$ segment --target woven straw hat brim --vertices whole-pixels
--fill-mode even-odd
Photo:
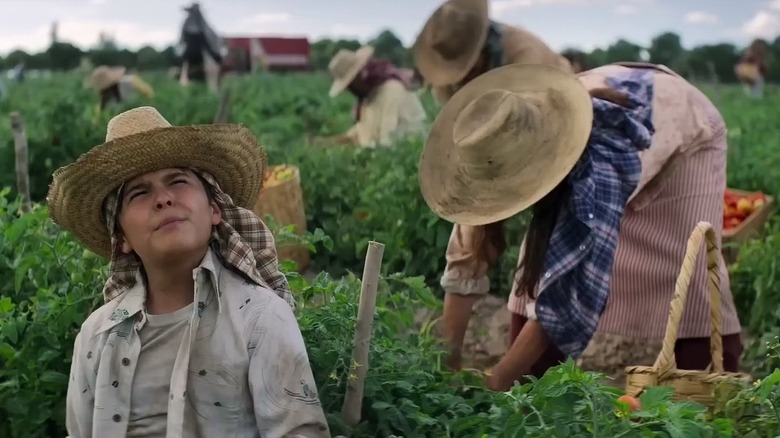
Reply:
[[[335,78],[329,91],[329,97],[335,97],[346,89],[366,65],[374,53],[374,48],[371,46],[363,46],[355,52],[356,62],[344,77]]]
[[[571,171],[584,151],[591,132],[593,117],[592,101],[588,92],[575,75],[552,66],[514,64],[489,71],[471,81],[454,95],[441,110],[432,126],[419,163],[419,180],[423,197],[430,208],[439,216],[453,223],[476,226],[497,222],[515,215],[528,208],[552,191]],[[566,122],[560,124],[561,128],[552,138],[541,139],[533,144],[517,144],[513,154],[528,157],[509,177],[487,181],[469,178],[465,170],[466,166],[453,141],[453,129],[458,115],[468,104],[487,92],[498,89],[513,92],[535,92],[554,89],[562,95],[562,103],[556,118]],[[492,158],[501,161],[501,156]]]
[[[429,42],[436,25],[433,19],[435,12],[429,17],[418,36],[413,46],[414,62],[420,73],[428,83],[434,86],[442,86],[456,84],[465,77],[477,61],[486,42],[490,22],[488,0],[457,1],[460,8],[468,8],[473,13],[479,16],[479,20],[472,26],[458,31],[463,34],[463,39],[466,43],[461,47],[461,55],[454,59],[445,59],[433,48]],[[438,8],[442,8],[448,3],[456,3],[451,0]]]
[[[109,87],[121,81],[126,72],[126,68],[121,66],[107,69],[101,74],[93,74],[89,79],[89,85],[96,91],[100,92]]]
[[[253,134],[243,126],[227,124],[178,127],[165,127],[123,137],[101,144],[79,158],[76,162],[55,171],[47,199],[50,216],[55,223],[72,233],[88,249],[105,258],[110,258],[111,248],[110,234],[104,221],[102,210],[104,199],[126,181],[140,175],[162,169],[175,167],[194,168],[209,172],[219,183],[222,190],[230,196],[238,206],[252,209],[262,187],[266,156]]]

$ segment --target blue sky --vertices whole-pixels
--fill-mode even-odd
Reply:
[[[773,39],[780,34],[780,0],[491,0],[491,15],[496,20],[525,27],[536,33],[557,50],[572,46],[588,50],[599,46],[603,47],[621,37],[647,45],[652,37],[664,31],[674,31],[681,35],[685,46],[727,41],[743,45],[756,36]],[[147,44],[159,47],[175,42],[184,14],[181,8],[189,1],[167,0],[2,0],[3,12],[0,16],[0,53],[4,54],[18,47],[28,50],[41,50],[48,45],[50,25],[54,20],[59,21],[59,38],[86,47],[96,44],[100,32],[112,33],[120,44],[134,48]],[[275,0],[201,0],[202,8],[215,29],[221,34],[251,34],[306,35],[311,38],[330,37],[354,37],[364,40],[389,27],[407,44],[411,43],[428,15],[441,3],[437,0]]]

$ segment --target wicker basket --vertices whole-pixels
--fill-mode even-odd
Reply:
[[[258,199],[253,210],[261,218],[270,215],[281,226],[294,225],[296,234],[302,235],[306,230],[306,221],[299,169],[295,166],[287,165],[293,169],[293,177],[274,186],[264,187],[259,194]],[[296,262],[298,272],[303,272],[308,268],[310,261],[310,254],[307,248],[299,245],[285,245],[279,246],[277,243],[278,260],[291,260]]]
[[[752,377],[743,373],[724,372],[723,363],[723,350],[721,330],[721,294],[718,262],[721,256],[713,227],[708,222],[699,222],[688,241],[684,261],[676,285],[661,351],[653,366],[631,366],[626,368],[626,394],[637,396],[646,388],[654,386],[662,386],[674,388],[674,400],[694,401],[711,408],[715,405],[716,386],[721,391],[728,391],[738,386],[740,382],[751,383]],[[677,369],[674,350],[677,339],[678,329],[686,300],[691,278],[702,243],[706,238],[706,242],[712,328],[711,335],[711,348],[712,362],[708,370],[683,370]]]

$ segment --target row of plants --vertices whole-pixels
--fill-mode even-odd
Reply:
[[[341,422],[340,411],[350,373],[351,350],[344,347],[353,343],[360,287],[358,278],[350,274],[337,280],[323,272],[309,282],[293,271],[291,262],[283,263],[299,303],[298,320],[303,332],[321,398],[333,435],[360,437],[559,437],[563,436],[622,437],[768,437],[780,432],[780,417],[776,414],[780,401],[780,369],[720,404],[715,412],[694,403],[672,401],[669,388],[650,388],[639,397],[639,411],[620,401],[621,389],[602,384],[604,376],[579,369],[572,360],[504,394],[485,390],[480,375],[469,371],[450,373],[442,365],[443,348],[427,328],[413,332],[415,309],[435,309],[441,304],[422,278],[393,274],[381,278],[373,330],[361,423],[351,431]],[[0,284],[0,437],[65,437],[64,421],[65,399],[73,342],[82,321],[103,300],[99,293],[107,271],[103,263],[51,223],[45,208],[37,204],[31,213],[21,214],[19,202],[9,200],[7,188],[0,193],[0,277],[14,280]],[[330,248],[332,240],[319,231],[302,238],[313,248],[313,241]],[[277,229],[281,245],[300,242],[289,229]],[[777,343],[771,360],[780,360]]]

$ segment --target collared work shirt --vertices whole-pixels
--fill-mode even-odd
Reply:
[[[378,86],[363,103],[360,119],[347,133],[361,147],[391,146],[397,141],[405,136],[422,135],[425,127],[426,113],[419,98],[415,92],[407,89],[403,83],[395,79],[391,79]]]
[[[271,290],[245,281],[223,265],[209,248],[201,264],[192,272],[195,283],[195,301],[174,360],[167,403],[166,437],[330,437],[329,430],[319,399],[302,336],[290,306]],[[83,324],[75,342],[67,400],[67,428],[69,436],[75,438],[126,437],[131,411],[131,392],[134,380],[145,377],[136,373],[142,342],[139,332],[148,322],[144,312],[145,290],[139,273],[137,285],[91,314]]]
[[[636,338],[661,339],[666,327],[670,304],[689,236],[698,222],[705,221],[712,223],[720,242],[722,232],[723,196],[726,180],[726,130],[724,121],[715,107],[701,92],[681,78],[673,74],[655,71],[652,120],[655,131],[650,147],[637,153],[642,164],[638,183],[630,197],[620,224],[620,231],[612,267],[609,296],[596,331]],[[447,264],[440,283],[447,293],[480,295],[489,292],[488,269],[498,260],[499,254],[486,239],[484,227],[454,225],[446,254]],[[692,278],[679,333],[680,338],[708,337],[711,330],[706,258],[699,256]],[[722,261],[720,267],[722,298],[722,333],[726,335],[740,333],[740,327],[730,291],[728,272]],[[608,76],[627,72],[627,66],[609,65],[578,74],[581,81],[588,89],[604,87]],[[524,316],[534,317],[534,305],[524,293],[517,297],[514,283],[507,308],[511,311]]]

